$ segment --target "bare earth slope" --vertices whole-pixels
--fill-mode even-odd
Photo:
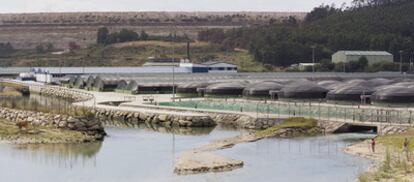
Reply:
[[[81,46],[85,47],[96,42],[96,32],[99,27],[104,26],[108,27],[111,31],[117,31],[123,28],[127,28],[140,32],[143,30],[152,35],[168,35],[173,25],[177,27],[178,34],[186,34],[192,38],[196,38],[198,32],[207,28],[217,27],[224,28],[230,28],[244,26],[260,25],[279,22],[291,16],[295,17],[298,20],[303,20],[306,14],[301,12],[84,12],[80,13],[38,13],[16,14],[0,14],[0,42],[10,42],[16,49],[30,49],[35,47],[40,44],[52,43],[57,48],[66,48],[69,42],[75,42]]]

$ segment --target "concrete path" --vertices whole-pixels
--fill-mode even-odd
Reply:
[[[172,102],[172,94],[163,94],[141,95],[135,95],[113,92],[100,92],[80,90],[78,88],[78,91],[86,92],[94,95],[95,99],[84,102],[75,103],[75,105],[117,110],[124,111],[133,111],[166,114],[193,116],[207,116],[207,113],[212,113],[229,114],[249,116],[253,118],[261,118],[276,119],[292,117],[292,115],[266,113],[246,112],[224,110],[204,109],[200,109],[180,107],[160,106],[155,106],[143,101],[144,97],[154,97],[154,102]],[[317,117],[314,119],[345,123],[350,123],[354,125],[371,126],[391,125],[390,123],[372,122],[364,122],[356,120],[333,117],[329,118],[323,117]],[[121,101],[126,102],[118,106],[111,106],[99,104],[103,102],[109,102],[111,101]],[[322,103],[321,105],[328,107],[334,107],[338,105],[330,103]],[[248,102],[257,103],[261,101],[249,101],[238,99],[233,100],[237,102]],[[392,123],[393,126],[411,126],[411,124]],[[272,101],[271,103],[275,104],[280,103],[288,103],[285,101]],[[361,106],[364,108],[381,108],[377,106]],[[358,106],[348,106],[340,105],[340,107],[356,108]],[[306,115],[294,115],[297,117],[310,117]],[[317,107],[318,105],[313,103],[311,106]],[[202,100],[204,99],[190,99],[192,100]],[[183,101],[188,101],[189,99],[183,99]]]

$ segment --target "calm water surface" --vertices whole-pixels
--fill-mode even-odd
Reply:
[[[349,134],[299,139],[267,139],[252,143],[240,144],[231,149],[223,150],[216,153],[245,161],[245,167],[231,172],[219,173],[214,173],[186,176],[178,176],[173,173],[174,160],[181,152],[207,143],[211,140],[238,135],[241,131],[217,127],[213,130],[191,131],[177,131],[173,134],[163,129],[154,130],[146,128],[107,128],[108,137],[101,143],[70,145],[33,145],[19,146],[0,144],[0,171],[2,179],[8,181],[37,181],[41,182],[68,181],[91,181],[108,182],[117,181],[121,182],[125,181],[276,181],[352,181],[362,169],[371,162],[345,154],[341,151],[343,147],[359,139],[369,137],[369,135],[355,134]]]

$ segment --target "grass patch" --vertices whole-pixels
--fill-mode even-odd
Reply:
[[[391,149],[395,149],[400,150],[402,149],[405,138],[406,138],[409,140],[410,146],[409,144],[409,149],[410,151],[414,149],[414,128],[411,128],[406,131],[407,132],[397,134],[381,136],[377,137],[378,144],[379,143],[380,143]]]
[[[0,97],[18,97],[22,96],[21,92],[17,91],[0,91]]]
[[[0,87],[11,87],[16,89],[17,90],[27,88],[27,87],[22,85],[13,83],[5,82],[0,82]]]
[[[255,134],[260,137],[263,137],[270,136],[276,132],[281,129],[288,128],[300,128],[308,131],[307,135],[308,134],[314,135],[316,131],[313,131],[313,129],[317,127],[317,121],[314,119],[309,119],[301,117],[296,117],[292,118],[289,118],[284,120],[279,124],[271,127],[264,130],[257,131]]]
[[[413,177],[414,167],[412,152],[414,148],[413,145],[414,129],[410,127],[406,132],[392,135],[378,136],[376,140],[378,144],[384,145],[387,149],[385,153],[384,159],[375,170],[363,173],[358,177],[359,182],[372,181],[409,181],[409,176]],[[408,152],[403,151],[403,144],[406,137],[409,141],[410,145],[409,144]]]
[[[14,142],[26,144],[47,143],[81,143],[89,140],[85,135],[80,132],[76,131],[69,130],[65,130],[42,126],[31,126],[26,130],[20,130],[14,123],[3,120],[0,120],[0,140],[4,140],[10,142]]]

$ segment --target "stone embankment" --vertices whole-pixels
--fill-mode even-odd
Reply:
[[[405,132],[410,128],[412,127],[408,126],[402,126],[394,125],[390,125],[384,124],[386,125],[382,125],[378,126],[378,133],[381,135],[389,135],[403,133]]]
[[[62,87],[42,86],[30,86],[30,92],[38,93],[42,95],[53,96],[68,99],[72,100],[76,102],[81,102],[93,99],[93,95],[88,93]]]
[[[110,122],[122,122],[128,124],[142,124],[146,123],[147,124],[158,125],[166,127],[173,127],[171,126],[180,127],[211,127],[217,125],[209,116],[201,115],[179,115],[163,113],[154,113],[134,111],[124,111],[105,109],[96,108],[91,110],[91,113],[95,115],[95,117],[104,122],[107,122],[104,124],[110,124]]]
[[[240,128],[247,129],[266,129],[275,125],[281,122],[282,120],[283,119],[267,118],[258,118],[240,114],[234,114],[218,113],[214,113],[210,112],[212,113],[207,113],[217,124],[230,125]]]
[[[378,129],[377,130],[378,135],[386,135],[397,134],[402,133],[406,131],[411,127],[406,125],[401,125],[385,123],[381,123],[375,124],[369,123],[367,124],[361,124],[361,126],[371,126]],[[358,126],[358,123],[348,123],[336,121],[332,121],[320,120],[318,122],[318,126],[324,129],[324,132],[329,133],[335,133],[341,130],[347,131],[350,126],[354,125]]]
[[[176,107],[167,107],[153,106],[141,105],[121,104],[121,106],[135,108],[151,109],[162,110],[166,110],[176,112],[189,112],[203,114],[210,117],[216,124],[218,124],[237,127],[237,128],[250,129],[265,129],[273,126],[276,124],[280,123],[282,119],[272,118],[257,118],[253,116],[241,113],[220,111],[212,111],[197,109],[192,109]]]
[[[99,121],[93,118],[80,117],[76,117],[61,115],[47,113],[28,111],[22,110],[18,110],[0,107],[0,118],[16,123],[23,122],[27,122],[36,127],[37,126],[52,127],[60,129],[78,131],[84,134],[88,139],[90,141],[102,140],[106,134],[102,125]]]

